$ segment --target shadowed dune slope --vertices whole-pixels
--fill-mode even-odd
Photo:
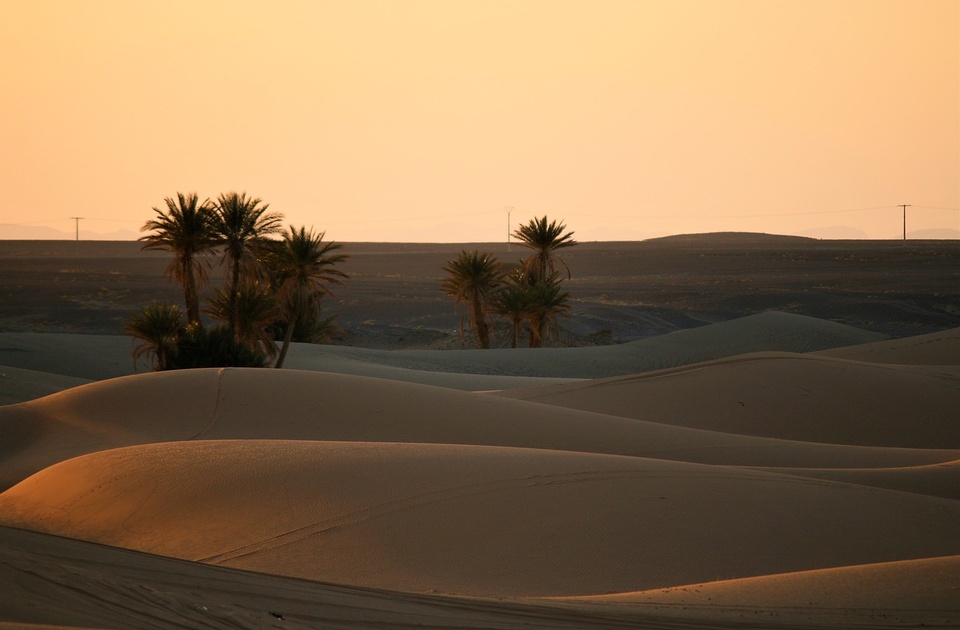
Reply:
[[[853,447],[736,435],[600,414],[430,386],[345,375],[292,370],[209,369],[146,374],[93,383],[28,403],[0,408],[0,489],[11,486],[29,475],[67,458],[99,450],[146,443],[207,439],[258,439],[325,440],[462,444],[521,447],[626,455],[720,464],[830,468],[914,466],[952,461],[960,457],[956,450]]]
[[[797,440],[846,444],[932,448],[960,448],[960,366],[904,366],[856,362],[811,355],[766,354],[735,357],[698,365],[614,379],[500,392],[501,396],[576,409],[723,432]]]
[[[4,405],[13,404],[46,396],[90,382],[88,378],[87,379],[0,365],[0,406]]]
[[[169,558],[0,526],[0,616],[0,630],[87,629],[156,630],[160,628],[203,628],[213,630],[315,630],[342,630],[477,629],[595,630],[599,628],[635,628],[644,614],[629,607],[598,606],[596,613],[545,600],[480,600],[350,587],[261,574]]]
[[[822,355],[837,358],[882,363],[918,365],[960,365],[960,327],[934,333],[897,339],[886,340],[846,347],[840,347],[817,352]]]
[[[631,593],[622,593],[580,599],[584,601],[645,604],[682,608],[697,617],[756,620],[758,611],[763,611],[763,619],[773,620],[800,612],[812,627],[826,623],[841,627],[854,626],[867,610],[877,625],[899,625],[919,627],[955,627],[960,616],[956,603],[956,592],[960,579],[960,556],[949,556],[833,568],[689,585]]]
[[[389,351],[337,346],[316,346],[301,344],[291,350],[287,365],[294,368],[364,374],[363,366],[372,364],[432,372],[441,372],[583,379],[605,378],[691,364],[751,352],[767,351],[806,352],[881,340],[885,336],[837,323],[804,316],[771,311],[734,320],[617,345],[577,348],[505,349],[482,350],[423,350]]]
[[[537,381],[514,380],[510,377],[576,379],[612,377],[690,364],[750,352],[768,351],[805,352],[877,341],[884,336],[834,322],[779,312],[766,312],[757,315],[618,345],[577,348],[562,348],[474,350],[378,350],[341,346],[293,344],[286,365],[291,368],[345,373],[440,385],[459,389],[478,390],[530,386]],[[94,380],[99,380],[133,374],[132,339],[121,336],[0,332],[0,365]],[[139,371],[150,369],[141,363]]]
[[[125,336],[59,333],[0,332],[0,364],[41,372],[45,372],[93,380],[99,380],[132,374],[135,370],[132,354],[134,347],[132,338]],[[146,364],[140,364],[139,370],[150,369]]]
[[[960,500],[960,459],[948,462],[919,466],[880,468],[771,468],[774,472],[835,481],[866,486],[870,486]]]
[[[389,589],[494,596],[561,596],[624,592],[775,573],[959,554],[960,502],[733,468],[591,454],[450,445],[225,440],[138,446],[94,453],[54,465],[0,495],[0,524],[180,558],[281,575]]]

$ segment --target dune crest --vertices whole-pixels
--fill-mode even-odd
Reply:
[[[0,408],[0,433],[6,445],[5,465],[0,470],[0,488],[9,487],[29,475],[66,458],[107,449],[138,444],[206,439],[256,439],[323,440],[456,444],[521,447],[636,456],[725,465],[829,468],[917,466],[951,461],[960,457],[960,451],[949,449],[913,449],[822,444],[733,434],[544,405],[510,398],[365,377],[307,371],[230,368],[152,373],[98,382],[16,406]]]
[[[218,440],[129,447],[91,454],[52,466],[0,495],[1,524],[157,554],[292,577],[395,590],[434,591],[465,595],[522,597],[595,594],[666,587],[703,581],[960,553],[960,502],[732,468],[614,456],[469,446],[339,442]]]
[[[960,423],[955,422],[960,394],[960,365],[914,366],[865,363],[814,355],[758,353],[620,378],[501,391],[501,396],[564,407],[708,430],[792,440],[868,446],[894,446],[924,448],[960,448]]]

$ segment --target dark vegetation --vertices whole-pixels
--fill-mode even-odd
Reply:
[[[268,206],[259,199],[236,193],[222,194],[215,202],[199,200],[198,195],[178,193],[176,198],[165,198],[166,209],[153,208],[155,216],[144,224],[143,249],[171,253],[171,258],[163,273],[182,287],[186,312],[167,302],[152,301],[128,318],[123,329],[135,339],[134,358],[150,358],[156,370],[204,367],[263,367],[274,358],[277,369],[282,366],[297,329],[308,331],[311,338],[316,338],[331,320],[320,318],[322,295],[332,295],[330,287],[348,276],[336,268],[347,256],[332,253],[342,246],[323,240],[323,233],[317,234],[303,227],[281,231],[282,214],[268,211]],[[226,273],[226,281],[209,299],[204,312],[220,324],[207,329],[201,318],[200,290],[207,282],[207,271],[211,257],[218,257]],[[282,345],[278,351],[275,340],[277,330],[282,331]]]
[[[569,310],[569,292],[562,290],[563,276],[556,270],[559,265],[566,270],[566,280],[571,278],[570,271],[557,251],[576,245],[572,232],[565,232],[565,226],[544,216],[519,227],[512,235],[531,252],[514,265],[502,264],[492,254],[463,250],[458,257],[445,264],[442,270],[447,274],[442,283],[443,290],[466,310],[461,326],[461,337],[464,336],[464,320],[473,333],[478,348],[489,349],[495,333],[494,313],[506,323],[511,347],[517,348],[524,331],[529,337],[528,347],[541,347],[552,333],[560,339],[558,317],[566,317]]]

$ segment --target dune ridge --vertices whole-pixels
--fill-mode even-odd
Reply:
[[[646,589],[816,568],[958,554],[960,502],[733,468],[604,455],[471,446],[295,441],[216,440],[136,446],[95,453],[54,465],[0,495],[1,524],[156,554],[287,576],[378,588],[506,597],[580,595]]]
[[[850,326],[799,315],[771,311],[738,319],[622,344],[579,348],[502,349],[484,350],[380,350],[343,346],[323,346],[293,343],[287,362],[289,368],[369,376],[469,390],[505,389],[564,381],[613,377],[686,365],[756,351],[808,352],[885,339],[884,335],[860,330]],[[133,344],[129,337],[102,335],[0,332],[0,365],[93,380],[102,380],[149,371],[148,365],[131,361]],[[32,398],[24,392],[16,403]]]
[[[523,447],[635,456],[727,465],[824,468],[888,468],[944,463],[960,457],[960,449],[939,448],[862,447],[749,436],[678,426],[660,422],[587,412],[488,395],[366,377],[291,370],[263,370],[232,368],[143,374],[89,384],[38,400],[0,409],[0,435],[7,446],[6,461],[0,476],[0,487],[9,487],[28,475],[65,458],[121,446],[200,439],[277,439],[381,441]]]
[[[869,446],[896,446],[926,448],[960,448],[960,423],[954,422],[960,397],[960,365],[915,366],[867,363],[823,356],[780,353],[756,353],[671,369],[617,378],[503,391],[501,396],[639,419],[649,417],[663,423],[740,434],[788,439]]]
[[[960,401],[960,356],[952,360],[956,330],[909,340],[882,341],[846,326],[783,314],[768,314],[614,348],[440,353],[297,347],[303,370],[218,369],[124,375],[91,382],[0,408],[0,541],[0,578],[17,586],[0,595],[0,622],[144,628],[162,625],[225,627],[661,627],[895,627],[960,624],[955,598],[960,563],[960,440],[954,411]],[[109,350],[85,368],[62,337],[60,355],[93,373],[109,364]],[[67,369],[35,347],[24,354],[49,373]],[[191,590],[178,585],[186,578],[203,585]],[[823,350],[844,340],[862,345]]]

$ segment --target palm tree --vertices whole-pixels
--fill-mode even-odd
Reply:
[[[462,251],[457,258],[448,262],[442,269],[449,275],[443,280],[442,287],[447,294],[455,299],[457,306],[462,302],[467,302],[467,317],[470,327],[473,331],[479,348],[486,349],[490,347],[490,312],[495,293],[502,283],[503,274],[500,265],[494,256],[475,251],[471,252]],[[463,324],[461,319],[461,336],[463,333]]]
[[[559,262],[567,271],[567,277],[570,278],[570,270],[562,259],[556,254],[557,250],[573,246],[577,244],[573,239],[573,232],[564,233],[566,227],[562,222],[558,225],[556,221],[547,222],[547,215],[539,219],[534,218],[514,232],[513,236],[534,252],[530,257],[522,261],[522,271],[534,281],[550,278],[555,271],[555,262]]]
[[[507,276],[507,281],[495,295],[493,302],[494,310],[509,322],[512,348],[517,348],[524,325],[531,313],[531,293],[523,275],[519,269],[513,269]]]
[[[243,275],[255,277],[263,241],[268,235],[280,232],[283,215],[275,212],[267,212],[269,206],[257,198],[247,198],[246,193],[231,192],[219,196],[215,206],[212,230],[217,244],[222,247],[223,261],[227,263],[229,271],[229,292],[236,295],[241,289],[241,279]],[[226,323],[239,340],[238,323],[240,301],[234,301],[232,310]]]
[[[212,210],[208,200],[200,203],[195,193],[185,194],[177,192],[177,199],[165,198],[167,211],[153,207],[156,217],[146,222],[141,231],[154,230],[153,234],[142,236],[139,240],[144,241],[143,249],[171,251],[175,256],[164,272],[167,277],[172,277],[183,286],[188,322],[200,322],[199,289],[206,279],[201,257],[215,245],[211,236]]]
[[[192,325],[185,330],[178,343],[178,353],[169,361],[168,369],[181,369],[235,367],[265,367],[268,358],[260,351],[236,340],[232,331],[223,326],[204,328]]]
[[[153,301],[131,317],[124,327],[137,344],[133,353],[134,362],[143,357],[152,358],[154,370],[164,370],[168,368],[171,360],[176,356],[180,337],[184,333],[183,313],[178,306],[163,302]]]
[[[558,316],[566,316],[571,307],[567,302],[569,298],[569,293],[561,290],[561,281],[555,272],[549,278],[535,281],[527,286],[530,301],[529,320],[530,331],[529,348],[540,347],[549,335],[552,328],[559,338]]]
[[[219,288],[212,298],[208,299],[208,306],[204,311],[215,319],[227,323],[233,320],[233,335],[236,341],[273,359],[277,356],[278,350],[271,329],[281,319],[274,295],[264,285],[253,282],[245,282],[235,293],[224,287]]]
[[[319,310],[322,295],[332,295],[329,285],[343,285],[342,279],[348,278],[347,274],[334,267],[347,259],[347,255],[331,253],[343,247],[340,243],[331,242],[323,243],[324,232],[317,234],[302,227],[298,230],[290,225],[289,231],[283,234],[283,240],[274,242],[267,256],[267,263],[274,285],[279,307],[285,326],[283,342],[275,367],[282,367],[291,342],[296,325],[308,312]]]

